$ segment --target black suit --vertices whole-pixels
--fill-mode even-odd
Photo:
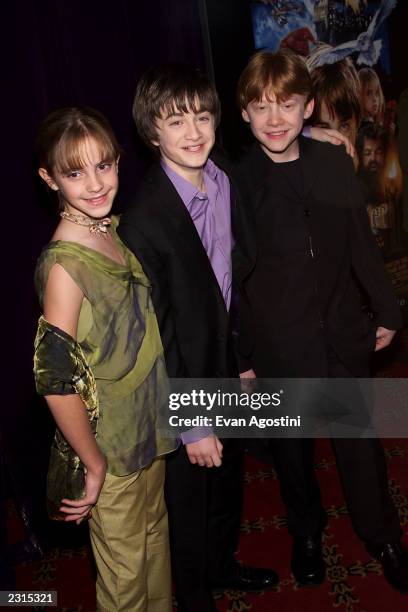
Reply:
[[[295,166],[273,163],[256,143],[240,166],[244,208],[238,234],[239,248],[234,256],[242,293],[240,317],[241,325],[239,348],[242,358],[241,370],[253,367],[258,377],[368,377],[369,358],[375,346],[375,333],[377,325],[396,330],[401,326],[401,316],[378,249],[369,227],[367,215],[351,161],[341,148],[300,137],[300,159]],[[400,534],[397,516],[388,494],[386,471],[381,445],[377,440],[337,440],[333,443],[348,505],[355,529],[364,540],[383,542],[397,541]],[[313,470],[313,448],[310,440],[287,440],[273,442],[283,499],[287,503],[289,528],[294,535],[313,535],[324,526],[325,519]],[[375,324],[362,312],[358,283],[367,294],[376,317]]]
[[[230,321],[221,290],[191,217],[173,185],[159,164],[151,168],[121,220],[118,233],[130,249],[136,254],[152,284],[152,297],[161,333],[169,377],[200,378],[231,377],[237,373],[231,342]],[[191,612],[215,610],[210,588],[210,581],[228,572],[238,541],[242,487],[242,451],[229,441],[225,445],[222,468],[209,469],[191,465],[183,446],[168,459],[166,475],[166,499],[169,515],[173,573],[175,578],[179,610]]]

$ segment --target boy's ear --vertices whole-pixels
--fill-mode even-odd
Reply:
[[[312,115],[314,107],[314,100],[313,98],[306,104],[304,112],[304,119],[307,119]]]
[[[38,171],[39,176],[44,180],[48,187],[55,191],[59,191],[57,190],[59,189],[57,185],[49,174],[47,170],[44,168],[39,168]]]
[[[245,108],[241,110],[242,118],[243,118],[245,122],[250,123],[250,119],[248,114]]]

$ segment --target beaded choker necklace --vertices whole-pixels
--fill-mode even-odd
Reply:
[[[111,219],[107,217],[102,219],[92,219],[84,215],[78,215],[69,213],[65,211],[60,212],[61,217],[75,224],[87,227],[89,228],[89,232],[96,235],[101,236],[106,238],[108,233],[108,228],[111,223]]]

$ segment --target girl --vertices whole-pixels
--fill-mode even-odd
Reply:
[[[382,125],[384,120],[385,102],[381,85],[378,77],[375,71],[370,68],[361,68],[358,73],[361,87],[361,103],[363,115],[363,120],[370,121]]]
[[[150,286],[138,262],[116,235],[117,219],[108,217],[118,186],[119,146],[108,122],[99,112],[88,108],[64,108],[51,113],[41,125],[38,136],[39,174],[51,190],[57,192],[61,219],[50,242],[42,252],[36,267],[36,284],[44,314],[40,319],[36,341],[35,370],[37,390],[44,396],[57,424],[48,477],[49,510],[53,516],[78,523],[89,518],[91,541],[97,567],[97,610],[170,612],[171,608],[170,568],[166,510],[163,497],[164,462],[160,457],[174,449],[174,440],[160,437],[161,410],[166,403],[167,383],[161,343],[150,297]]]

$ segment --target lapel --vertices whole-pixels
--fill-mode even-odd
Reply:
[[[233,164],[219,146],[220,145],[215,144],[210,156],[211,160],[226,174],[229,180],[230,188],[230,206],[231,228],[233,239],[236,235],[237,202],[239,198],[239,192],[235,176],[234,168]]]
[[[302,136],[299,136],[300,161],[302,170],[304,190],[303,198],[307,199],[318,177],[322,173],[320,172],[322,160],[321,150],[311,138],[306,138]]]
[[[209,278],[220,298],[225,310],[226,310],[225,302],[215,274],[212,267],[195,226],[187,209],[173,184],[162,168],[160,164],[156,164],[149,175],[150,186],[155,196],[158,212],[158,214],[163,215],[168,227],[168,234],[170,241],[174,244],[177,251],[184,250],[183,256],[191,257],[192,252],[196,262],[197,274],[205,274]]]

